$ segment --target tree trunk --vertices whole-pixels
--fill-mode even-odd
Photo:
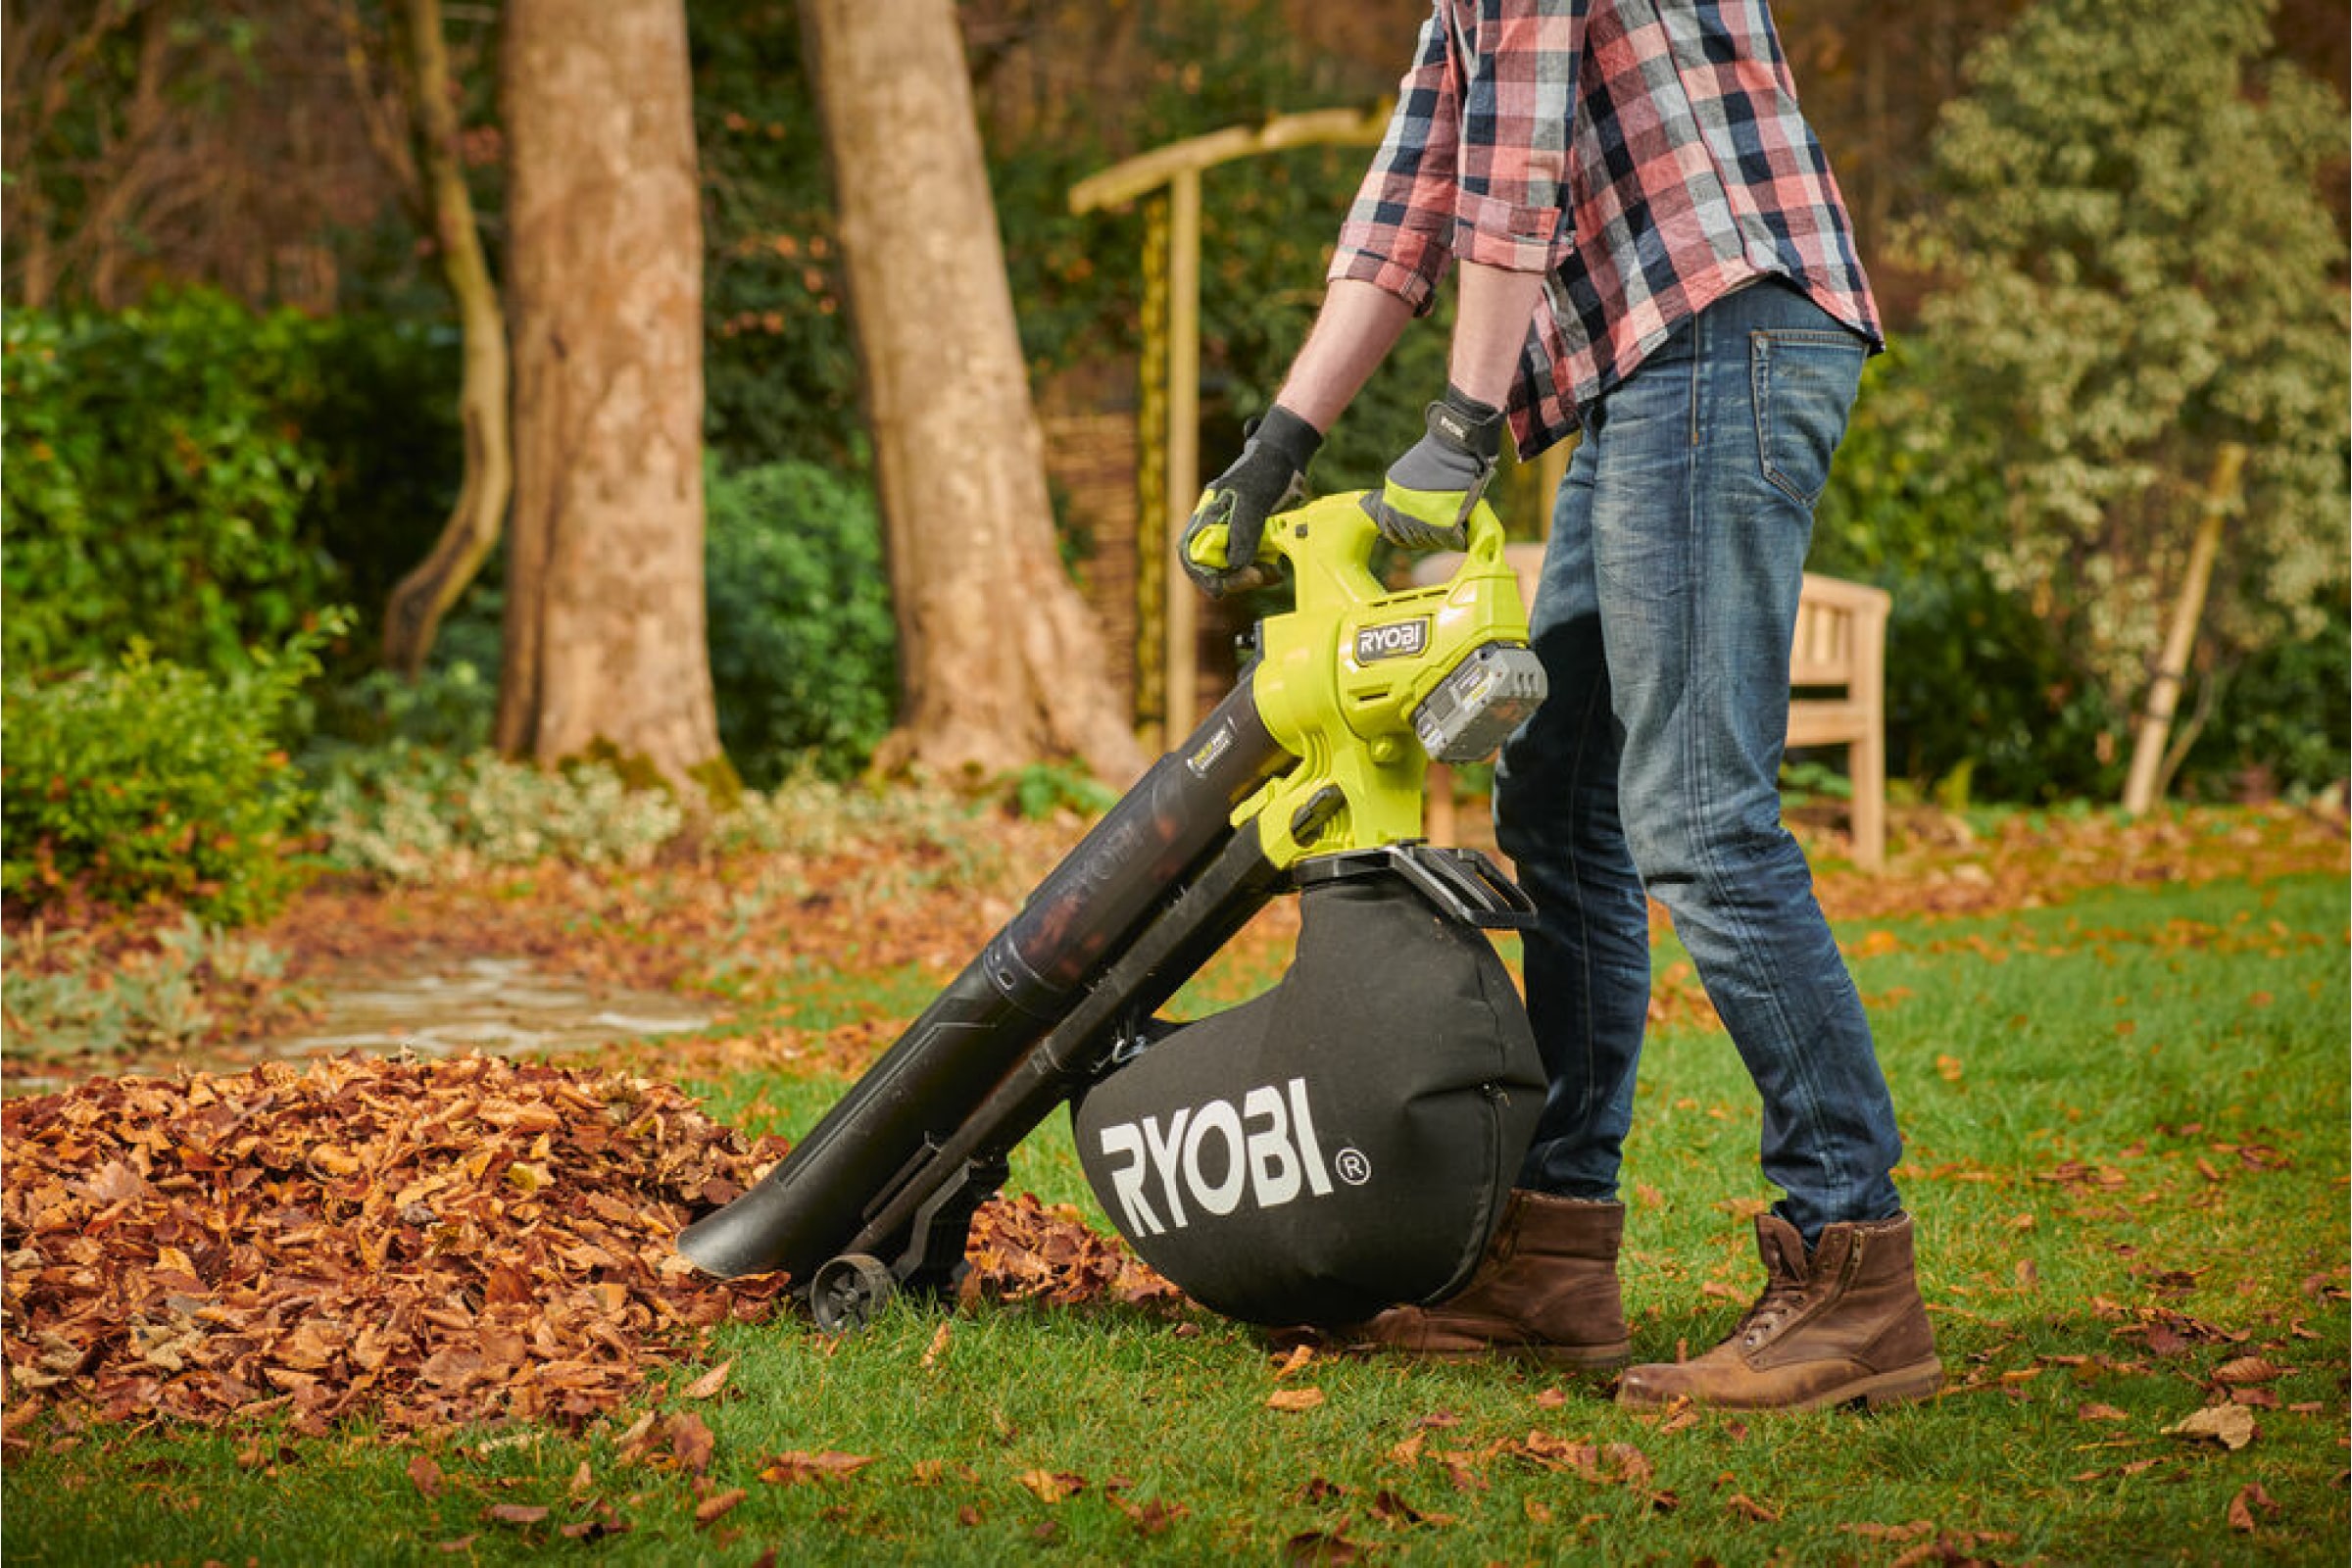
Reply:
[[[413,680],[421,670],[444,614],[467,587],[500,535],[512,487],[509,363],[504,314],[486,265],[458,152],[458,125],[438,0],[409,0],[407,11],[413,71],[412,87],[423,155],[423,175],[445,275],[460,309],[464,352],[460,409],[465,450],[460,495],[429,556],[397,584],[387,600],[383,637],[384,662]]]
[[[2123,798],[2124,810],[2136,815],[2150,811],[2184,753],[2168,757],[2166,741],[2192,652],[2227,516],[2237,503],[2246,449],[2236,442],[2222,444],[2206,490],[2182,586],[2140,717]]]
[[[705,624],[701,230],[683,0],[512,0],[500,88],[509,140],[510,318],[514,375],[514,482],[497,741],[503,750],[550,762],[588,754],[614,757],[629,775],[724,784]]]
[[[1144,761],[1107,671],[1101,628],[1060,567],[1044,469],[1042,437],[1030,395],[952,0],[806,0],[803,10],[830,152],[842,243],[875,453],[905,685],[900,727],[880,760],[916,762],[950,774],[994,773],[1046,758],[1078,757],[1104,778],[1125,783]]]

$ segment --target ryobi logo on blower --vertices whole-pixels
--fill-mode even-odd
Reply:
[[[1408,620],[1362,627],[1355,633],[1354,650],[1356,662],[1362,663],[1420,656],[1428,646],[1431,622],[1427,616]]]
[[[1363,1185],[1373,1172],[1361,1152],[1348,1147],[1327,1162],[1315,1131],[1303,1078],[1293,1078],[1280,1090],[1270,1085],[1253,1088],[1243,1097],[1239,1109],[1222,1098],[1173,1111],[1164,1128],[1158,1115],[1102,1127],[1099,1139],[1103,1155],[1125,1161],[1110,1171],[1110,1184],[1122,1208],[1129,1236],[1154,1235],[1188,1226],[1187,1200],[1211,1215],[1233,1214],[1247,1195],[1261,1210],[1289,1202],[1305,1193],[1321,1198],[1332,1193],[1334,1171],[1346,1185]],[[1165,1207],[1166,1219],[1153,1206],[1154,1198]]]

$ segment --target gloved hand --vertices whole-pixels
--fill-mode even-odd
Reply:
[[[1184,569],[1203,592],[1214,598],[1270,584],[1279,576],[1275,564],[1257,562],[1265,519],[1306,497],[1304,470],[1322,442],[1321,432],[1278,404],[1246,427],[1242,455],[1204,489],[1180,542]]]
[[[1467,520],[1495,467],[1502,428],[1501,411],[1470,399],[1449,385],[1445,398],[1427,408],[1427,434],[1389,468],[1384,489],[1364,503],[1384,538],[1397,547],[1419,551],[1467,548]]]

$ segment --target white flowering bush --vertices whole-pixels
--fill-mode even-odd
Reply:
[[[2342,238],[2322,193],[2324,172],[2342,152],[2344,110],[2331,89],[2267,54],[2274,0],[2044,0],[1971,60],[1969,91],[1946,108],[1934,154],[1940,207],[1912,239],[1917,258],[1952,282],[1925,305],[1922,318],[1963,423],[1988,443],[2007,496],[2003,530],[1986,563],[2001,582],[2061,624],[2082,671],[2125,712],[2144,689],[2219,447],[2235,441],[2249,448],[2244,511],[2232,520],[2208,613],[2209,642],[2224,663],[2318,631],[2344,589],[2347,558],[2346,404],[2352,389]]]

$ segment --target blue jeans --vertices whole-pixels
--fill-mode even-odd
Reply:
[[[1524,951],[1529,1006],[1550,1088],[1519,1181],[1535,1191],[1592,1199],[1614,1198],[1650,988],[1645,891],[1664,906],[1763,1099],[1762,1170],[1787,1195],[1775,1209],[1813,1243],[1824,1224],[1890,1218],[1901,1206],[1889,1173],[1901,1153],[1891,1103],[1857,992],[1815,898],[1808,863],[1783,823],[1777,783],[1789,702],[1788,659],[1813,512],[1854,397],[1865,345],[1792,287],[1771,279],[1740,290],[1702,312],[1592,407],[1562,488],[1532,615],[1532,641],[1549,679],[1547,699],[1503,749],[1495,785],[1496,834],[1540,910]]]

